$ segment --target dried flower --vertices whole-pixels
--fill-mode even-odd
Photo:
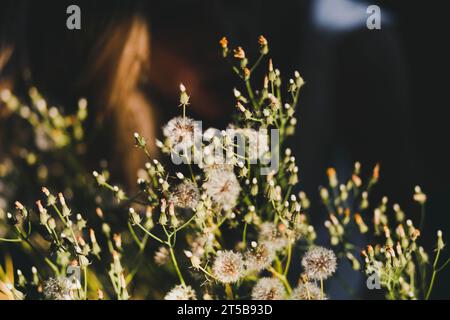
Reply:
[[[219,42],[220,46],[224,49],[226,49],[228,46],[228,41],[226,37],[222,37],[220,41]]]
[[[278,251],[284,249],[288,243],[288,240],[281,230],[283,229],[284,225],[278,225],[278,226],[271,222],[265,222],[260,226],[260,230],[258,240],[259,243],[264,244],[269,248],[275,251]]]
[[[177,285],[172,289],[168,292],[164,298],[164,300],[196,300],[196,296],[195,291],[191,288],[193,287],[189,286]]]
[[[228,210],[233,208],[236,204],[241,188],[236,176],[233,172],[222,170],[216,170],[214,174],[210,174],[207,181],[203,185],[207,195],[210,196],[213,201],[221,206],[224,210]]]
[[[294,289],[290,297],[291,300],[325,300],[327,299],[326,295],[322,295],[321,290],[318,286],[318,285],[312,282],[308,282],[304,283],[300,283],[297,288]]]
[[[70,288],[70,283],[67,278],[61,277],[59,278],[50,278],[46,281],[44,283],[43,287],[43,291],[44,295],[47,300],[71,300],[73,299]]]
[[[266,277],[258,280],[258,281],[252,290],[252,300],[284,300],[286,293],[283,283],[279,279],[275,278],[270,278]]]
[[[187,149],[193,146],[195,141],[196,137],[201,137],[201,131],[199,126],[197,122],[192,119],[185,117],[176,117],[172,119],[164,126],[163,131],[164,136],[167,138],[169,143],[171,147],[178,151]]]
[[[242,256],[240,253],[236,253],[232,251],[219,251],[214,262],[212,269],[213,273],[217,280],[223,283],[232,283],[236,282],[243,276],[244,272],[244,261]]]
[[[176,207],[183,208],[187,208],[194,209],[197,205],[200,198],[200,194],[198,188],[194,182],[187,180],[180,184],[175,187],[170,196],[169,201],[173,203]]]
[[[265,243],[263,243],[250,250],[245,256],[245,263],[247,272],[260,271],[270,267],[275,257],[275,251]]]
[[[302,264],[309,279],[316,280],[325,280],[335,272],[337,264],[335,255],[333,251],[322,247],[313,247],[305,254],[302,260]]]
[[[269,51],[268,42],[264,36],[260,35],[258,39],[258,42],[260,46],[260,53],[263,55],[267,55]]]
[[[246,57],[245,52],[242,47],[239,47],[234,50],[234,57],[238,59],[245,59]]]

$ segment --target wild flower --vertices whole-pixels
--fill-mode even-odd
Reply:
[[[285,288],[283,284],[279,279],[275,278],[269,278],[265,277],[259,279],[255,285],[252,290],[252,300],[281,300],[285,299],[286,293]]]
[[[272,222],[264,222],[260,227],[258,242],[267,246],[270,250],[278,251],[283,249],[288,245],[288,240],[286,236],[283,231],[285,226],[282,224],[277,225]]]
[[[164,298],[164,300],[196,300],[196,295],[194,290],[189,286],[177,285],[172,289],[168,292]]]
[[[170,147],[177,151],[182,151],[186,150],[190,148],[194,145],[196,137],[201,137],[201,132],[198,124],[193,119],[186,117],[175,117],[168,122],[163,128],[163,133],[165,137],[166,137]]]
[[[305,283],[300,283],[293,291],[290,297],[291,300],[326,300],[327,296],[322,294],[320,287],[315,283],[313,282],[307,282]]]
[[[346,180],[333,168],[326,170],[327,184],[319,188],[319,194],[328,214],[324,222],[332,250],[317,246],[317,225],[312,223],[314,205],[305,192],[298,192],[300,171],[293,150],[286,148],[287,141],[295,132],[297,107],[301,88],[306,84],[297,70],[292,76],[282,75],[268,56],[269,42],[261,35],[257,42],[260,56],[254,62],[242,46],[231,52],[225,36],[220,42],[221,55],[232,64],[232,69],[243,83],[233,89],[235,117],[226,130],[209,129],[201,135],[200,124],[186,116],[187,107],[193,103],[183,83],[179,88],[179,106],[182,113],[163,126],[164,142],[156,141],[163,154],[172,156],[176,151],[193,151],[195,164],[183,162],[184,168],[171,173],[162,160],[152,159],[146,139],[138,133],[134,134],[135,145],[149,158],[137,175],[136,193],[131,194],[114,183],[106,161],[101,161],[99,170],[92,174],[101,190],[94,190],[89,172],[77,158],[85,149],[83,124],[87,116],[87,100],[80,99],[76,115],[63,115],[60,108],[51,107],[35,89],[30,90],[30,104],[25,105],[8,90],[0,92],[0,102],[14,115],[27,122],[32,132],[32,146],[15,146],[0,165],[0,242],[10,245],[26,244],[35,255],[44,259],[43,273],[51,277],[44,283],[37,268],[33,266],[29,278],[17,269],[17,277],[0,272],[0,298],[21,299],[28,296],[30,287],[43,299],[103,299],[107,297],[122,300],[148,296],[179,300],[197,299],[194,287],[203,289],[200,296],[206,299],[237,298],[311,300],[327,299],[323,281],[333,276],[338,264],[349,264],[355,272],[363,272],[369,277],[375,274],[388,299],[430,299],[436,278],[449,263],[439,261],[445,249],[444,234],[438,231],[434,255],[419,244],[428,196],[418,186],[412,199],[420,205],[421,217],[417,224],[395,203],[385,196],[377,202],[371,192],[380,178],[380,166],[376,165],[366,179],[362,176],[362,165],[356,161],[353,171]],[[15,202],[18,191],[14,183],[24,175],[18,166],[25,161],[28,182],[29,170],[36,169],[32,176],[49,183],[63,181],[52,170],[55,164],[64,167],[65,193],[54,194],[47,188],[42,188],[44,199],[36,201],[36,212],[24,202]],[[279,150],[279,170],[261,171],[265,165],[254,160],[264,160]],[[268,150],[268,135],[255,129],[276,129],[279,134],[278,149]],[[177,282],[168,293],[158,291],[171,277],[159,277],[159,268],[177,276]],[[81,274],[75,285],[66,281],[61,272],[76,269]],[[246,150],[241,154],[237,154],[234,134],[244,138]],[[255,69],[265,63],[265,75],[255,82]],[[96,215],[86,217],[81,214],[87,208],[95,208]],[[371,243],[358,256],[359,241]],[[157,268],[144,268],[146,259],[154,263]],[[129,221],[120,218],[127,209]],[[73,176],[65,169],[76,168]],[[14,203],[9,212],[7,202]],[[299,284],[293,289],[291,280]]]
[[[337,263],[335,253],[331,250],[327,249],[323,247],[313,247],[305,254],[302,260],[302,264],[309,279],[316,280],[324,280],[331,276],[336,270]]]
[[[58,278],[50,278],[44,282],[43,289],[44,295],[47,300],[73,300],[73,294],[71,293],[70,284],[67,278],[63,277]]]
[[[200,193],[198,188],[196,184],[188,180],[186,180],[176,186],[172,191],[170,195],[169,201],[174,203],[176,207],[184,208],[195,209],[200,199]]]
[[[238,199],[241,187],[237,179],[235,173],[223,170],[215,170],[214,174],[210,174],[206,181],[203,185],[203,188],[208,196],[210,196],[212,200],[220,206],[225,210],[230,210],[235,206]]]
[[[266,269],[271,266],[272,263],[275,258],[275,251],[269,246],[265,243],[261,243],[263,244],[258,245],[247,252],[245,256],[245,264],[247,272],[258,272],[262,270]]]
[[[240,253],[236,253],[232,251],[219,251],[214,261],[212,268],[213,274],[215,278],[219,281],[223,283],[234,283],[241,279],[244,274],[244,261],[243,257]]]

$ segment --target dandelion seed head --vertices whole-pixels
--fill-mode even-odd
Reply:
[[[322,247],[314,247],[309,250],[305,255],[302,260],[302,264],[309,279],[316,280],[325,280],[335,272],[337,264],[335,255],[333,251]]]
[[[170,196],[169,202],[170,201],[176,206],[180,208],[187,208],[194,209],[197,205],[199,201],[200,197],[200,193],[197,186],[193,182],[189,180],[185,180],[185,181],[175,187]]]
[[[259,237],[258,238],[258,242],[265,245],[274,251],[278,251],[284,248],[288,244],[288,240],[278,227],[278,226],[271,222],[264,222],[260,227]]]
[[[212,268],[214,276],[218,279],[217,280],[223,283],[234,283],[238,281],[243,275],[244,271],[244,261],[242,256],[240,253],[236,253],[232,251],[218,251],[217,255]]]
[[[294,289],[290,297],[290,300],[326,300],[327,296],[325,295],[324,294],[322,298],[321,290],[318,286],[318,285],[312,282],[309,282],[305,283],[300,283],[297,288]]]
[[[172,289],[168,292],[164,298],[164,300],[196,300],[196,296],[195,291],[191,288],[193,287],[189,286],[177,285]]]
[[[194,140],[196,136],[201,136],[201,131],[199,126],[193,119],[186,117],[175,117],[168,122],[163,128],[163,132],[164,136],[168,139],[170,146],[176,150],[184,150],[193,146],[194,144]]]
[[[252,289],[252,300],[283,300],[286,294],[285,288],[280,280],[275,278],[270,278],[266,277],[260,279]]]
[[[64,276],[59,278],[50,278],[44,282],[43,288],[43,292],[46,300],[72,300],[71,292],[70,287],[70,283]]]
[[[246,253],[245,262],[246,268],[248,272],[256,271],[257,272],[265,269],[269,267],[272,263],[275,257],[275,251],[269,246],[264,243],[257,245],[256,242],[254,247],[252,242],[253,249]]]
[[[213,201],[221,206],[224,210],[228,210],[232,209],[235,205],[237,201],[241,188],[239,183],[234,172],[227,171],[223,170],[216,170],[214,174],[210,174],[207,181],[203,185],[207,195],[210,196]]]

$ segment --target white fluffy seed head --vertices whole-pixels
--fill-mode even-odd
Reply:
[[[293,300],[326,300],[327,298],[324,294],[322,297],[321,290],[316,283],[308,282],[306,283],[300,283],[298,287],[294,289],[291,295],[290,299]]]
[[[253,287],[252,292],[252,300],[282,300],[286,297],[286,292],[283,284],[279,279],[273,278],[264,277],[264,278],[259,279],[255,286]]]
[[[164,300],[196,300],[196,296],[195,291],[191,288],[193,287],[189,286],[177,285],[172,289],[168,292],[164,298]]]
[[[309,279],[316,280],[324,280],[331,276],[336,270],[337,264],[336,257],[333,251],[322,247],[313,247],[305,254],[302,260],[302,264]]]
[[[213,273],[217,280],[223,283],[234,283],[238,281],[242,277],[244,273],[244,261],[242,256],[240,253],[236,253],[232,251],[219,251],[213,264],[212,269]]]

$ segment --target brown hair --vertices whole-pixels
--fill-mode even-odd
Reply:
[[[100,38],[97,46],[93,51],[93,55],[85,77],[81,78],[81,87],[87,87],[96,83],[102,83],[94,96],[98,121],[111,121],[114,160],[112,164],[114,168],[120,170],[128,185],[134,185],[136,172],[145,160],[144,154],[132,146],[133,132],[138,132],[149,141],[150,154],[155,154],[154,142],[155,138],[155,113],[148,99],[141,89],[141,85],[147,77],[150,65],[150,37],[148,25],[145,20],[138,16],[134,16],[110,26]]]
[[[139,10],[129,2],[113,0],[104,8],[104,3],[96,1],[85,1],[83,5],[82,30],[75,32],[66,30],[61,12],[65,12],[66,2],[34,4],[34,1],[19,1],[21,5],[10,2],[10,13],[5,13],[5,17],[19,14],[33,13],[14,27],[15,31],[0,35],[0,87],[5,79],[12,84],[14,91],[36,85],[49,100],[68,107],[81,96],[87,97],[89,101],[92,127],[97,128],[102,124],[108,132],[101,134],[109,139],[93,142],[98,144],[107,145],[107,152],[111,168],[116,171],[115,176],[120,176],[122,181],[130,186],[134,186],[137,169],[142,166],[145,160],[145,155],[133,146],[133,133],[138,132],[148,140],[150,154],[155,152],[154,143],[155,114],[148,97],[142,89],[149,72],[150,62],[150,31],[146,19],[138,15]],[[92,168],[99,166],[94,162],[105,155],[95,145],[90,148],[94,151]],[[16,23],[10,18],[2,24],[0,32],[4,33],[4,26]],[[9,59],[8,74],[2,72]],[[24,79],[23,74],[29,74],[31,79]],[[44,20],[34,21],[43,17],[46,16]]]

